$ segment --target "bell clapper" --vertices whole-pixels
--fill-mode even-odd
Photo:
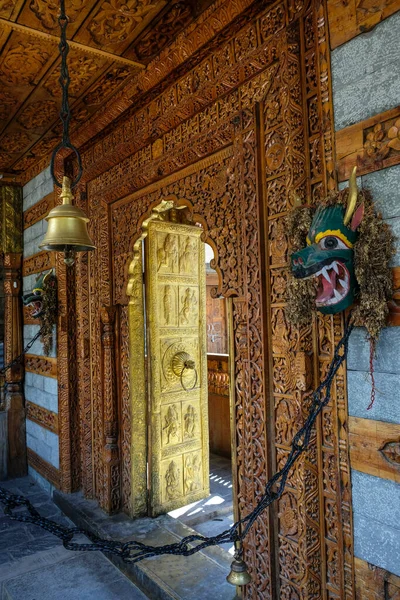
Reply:
[[[64,252],[64,262],[67,266],[71,266],[74,264],[75,260],[75,254],[72,247],[70,247],[66,246]]]

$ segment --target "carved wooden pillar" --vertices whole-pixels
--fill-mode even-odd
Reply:
[[[22,191],[20,187],[8,186],[0,186],[1,244],[4,255],[4,320],[5,324],[4,337],[4,359],[6,365],[21,353],[23,348],[23,328],[21,298],[22,235]],[[23,389],[22,385],[23,377],[23,363],[18,363],[6,372],[6,390],[5,403],[8,414],[8,476],[14,477],[26,475],[27,469],[25,425],[25,413]]]
[[[107,307],[103,306],[101,310],[102,334],[103,368],[104,426],[104,433],[105,443],[103,453],[104,471],[104,488],[101,498],[102,508],[108,512],[113,513],[119,510],[121,498],[120,471],[120,462],[118,442],[118,410],[115,365],[115,334],[114,329],[116,317],[116,306]]]

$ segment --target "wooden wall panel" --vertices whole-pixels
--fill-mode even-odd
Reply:
[[[400,425],[367,419],[353,417],[349,417],[349,425],[350,459],[352,468],[365,473],[379,477],[393,480],[400,483]]]
[[[330,35],[330,47],[333,49],[358,35],[369,31],[377,24],[384,19],[399,10],[400,6],[400,0],[349,0],[345,2],[342,0],[327,0]]]
[[[27,447],[27,454],[28,464],[36,471],[45,479],[55,486],[56,488],[60,489],[60,480],[61,478],[60,471],[55,467],[49,463],[31,449]]]
[[[355,580],[356,584],[355,597],[356,600],[398,600],[400,597],[400,577],[392,574],[383,569],[372,565],[358,558],[355,558]]]
[[[400,163],[400,108],[396,107],[336,132],[336,151],[338,163],[338,177],[340,182],[348,179],[354,166],[357,165],[357,174],[362,175]]]

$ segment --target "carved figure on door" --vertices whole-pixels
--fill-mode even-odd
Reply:
[[[193,438],[195,434],[195,430],[196,426],[197,418],[195,410],[193,406],[189,405],[186,412],[184,416],[184,438]]]
[[[167,413],[164,418],[164,424],[163,431],[166,431],[167,443],[169,445],[171,438],[175,438],[178,436],[179,428],[179,419],[178,412],[175,405],[171,405],[168,409]]]
[[[179,488],[180,480],[180,471],[174,461],[171,462],[165,475],[166,488],[166,495],[168,500],[172,500],[181,494]]]
[[[190,289],[191,288],[186,288],[184,296],[182,298],[183,307],[180,313],[181,319],[183,324],[188,324],[190,315],[197,305],[197,301],[195,291]]]
[[[196,240],[191,238],[192,237],[187,237],[185,243],[184,249],[180,257],[180,272],[187,272],[191,271],[193,266],[196,262],[194,261],[194,257],[196,250]]]
[[[165,237],[163,245],[159,247],[157,252],[158,266],[158,271],[163,267],[167,267],[171,272],[174,270],[174,266],[177,265],[178,257],[178,241],[176,237],[170,234]]]
[[[201,466],[201,462],[199,457],[196,453],[193,457],[193,455],[190,454],[185,457],[185,470],[184,489],[184,493],[187,494],[195,491],[201,487],[200,472]]]
[[[168,325],[171,323],[173,308],[173,301],[172,290],[170,285],[166,285],[164,289],[164,295],[163,299],[164,309],[164,314],[165,324]]]

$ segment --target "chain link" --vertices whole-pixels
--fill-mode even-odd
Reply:
[[[243,540],[260,514],[276,500],[282,496],[289,473],[298,458],[307,448],[311,438],[315,422],[322,409],[329,403],[331,396],[331,388],[334,377],[347,357],[349,337],[354,327],[350,313],[346,323],[344,335],[335,348],[334,355],[325,379],[312,394],[312,399],[308,414],[304,424],[295,435],[292,441],[291,449],[283,467],[267,482],[264,493],[253,510],[246,516],[235,523],[231,528],[211,537],[195,534],[184,537],[180,542],[157,547],[148,545],[134,540],[126,542],[102,539],[89,531],[81,528],[67,528],[41,516],[28,499],[23,496],[12,494],[0,487],[0,502],[5,506],[4,513],[14,520],[37,525],[48,531],[61,539],[65,548],[74,551],[102,551],[120,556],[125,563],[136,563],[144,559],[161,555],[175,555],[188,556],[198,552],[204,548],[225,543],[234,543]],[[74,535],[84,534],[92,543],[79,543],[73,542]],[[28,514],[13,513],[13,509],[22,506],[26,507]]]
[[[6,372],[10,369],[15,365],[21,362],[24,356],[31,348],[37,340],[41,336],[43,332],[43,328],[42,327],[28,343],[20,354],[16,357],[9,363],[0,369],[0,376],[4,376]]]
[[[67,41],[66,31],[68,23],[68,18],[65,13],[65,4],[64,0],[60,0],[60,14],[58,21],[60,28],[60,42],[58,47],[61,59],[61,64],[59,81],[62,92],[62,100],[61,104],[60,117],[63,127],[62,138],[61,142],[57,145],[53,151],[51,159],[51,172],[53,180],[58,187],[62,186],[57,180],[54,171],[54,164],[57,153],[63,148],[72,149],[77,157],[78,167],[78,173],[76,178],[71,185],[72,188],[76,186],[82,175],[82,167],[81,158],[78,149],[71,143],[69,135],[69,129],[71,114],[69,106],[68,95],[70,80],[69,72],[67,62],[67,58],[69,51],[69,45]]]

